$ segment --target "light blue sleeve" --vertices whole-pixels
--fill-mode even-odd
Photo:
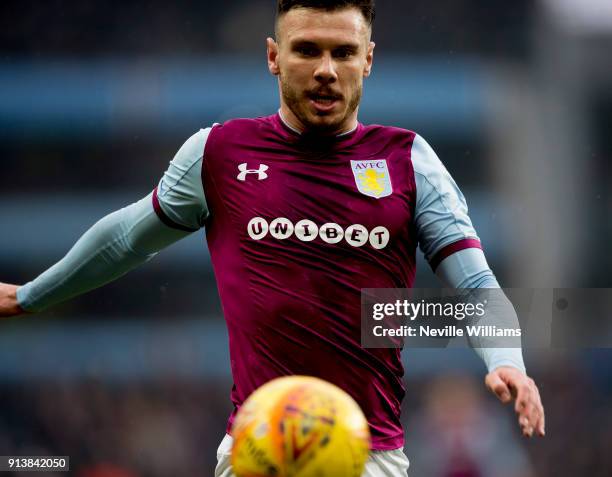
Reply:
[[[159,251],[199,229],[208,215],[201,177],[204,148],[210,129],[202,129],[187,140],[174,157],[155,191],[139,201],[104,217],[90,228],[61,260],[32,281],[17,289],[17,301],[23,309],[30,312],[40,311],[112,281],[154,257]]]
[[[156,215],[151,204],[152,193],[144,198],[99,220],[74,245],[64,258],[33,280],[17,289],[17,300],[21,307],[28,312],[37,312],[115,280],[134,268],[150,260],[162,249],[187,236],[189,232],[172,229],[163,224]]]
[[[168,218],[167,225],[174,226],[189,231],[195,231],[202,227],[209,214],[202,183],[202,168],[205,145],[211,128],[200,130],[186,141],[176,154],[158,185],[154,193],[161,209],[162,219]]]
[[[465,239],[479,239],[470,219],[465,198],[461,191],[429,144],[421,137],[417,135],[413,143],[412,157],[417,193],[415,212],[415,220],[419,244],[427,260],[431,263],[445,247]],[[485,288],[501,288],[488,264],[481,248],[464,248],[446,256],[435,269],[436,274],[446,286],[458,289]],[[470,343],[477,355],[482,358],[489,372],[500,366],[511,366],[525,372],[525,368],[521,348],[488,348],[480,346],[476,338],[471,338]],[[499,293],[487,305],[487,316],[497,324],[503,323],[507,328],[516,328],[520,326],[514,307],[504,294]]]
[[[415,223],[420,247],[429,263],[445,247],[460,240],[469,238],[479,240],[468,214],[468,210],[465,198],[459,188],[434,151],[424,139],[417,135],[414,140],[411,153],[416,185]]]
[[[436,269],[436,274],[445,286],[458,289],[493,288],[500,288],[498,281],[489,267],[482,249],[470,248],[455,253],[444,259]],[[490,348],[479,346],[478,338],[470,338],[470,343],[477,355],[482,358],[489,372],[501,366],[510,366],[518,369],[525,373],[526,371],[521,348]],[[506,328],[519,328],[520,324],[513,306],[504,293],[490,294],[487,306],[487,318],[491,323],[482,322],[481,324],[501,325]]]

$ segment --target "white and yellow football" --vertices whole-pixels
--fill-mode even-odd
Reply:
[[[317,378],[304,376],[289,376],[273,380],[260,387],[246,400],[236,416],[232,428],[233,445],[231,459],[233,471],[237,477],[361,477],[370,450],[370,438],[367,421],[357,403],[345,392],[333,384]]]

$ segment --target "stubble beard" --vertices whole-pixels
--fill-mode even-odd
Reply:
[[[319,134],[330,134],[344,132],[340,130],[346,121],[348,117],[352,115],[359,105],[362,97],[362,85],[358,85],[354,91],[349,101],[348,106],[344,114],[338,120],[331,122],[313,122],[307,110],[308,106],[308,100],[306,96],[293,88],[291,84],[281,75],[280,78],[280,89],[284,102],[305,128],[307,132]]]

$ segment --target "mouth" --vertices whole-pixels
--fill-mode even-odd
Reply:
[[[307,96],[309,99],[311,104],[317,112],[326,113],[331,111],[341,99],[342,99],[340,95],[335,94],[313,93],[308,93]]]

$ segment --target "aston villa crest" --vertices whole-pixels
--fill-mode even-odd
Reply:
[[[385,159],[377,159],[373,160],[351,161],[351,166],[358,190],[363,194],[377,199],[388,196],[392,194],[392,185],[387,163]]]

